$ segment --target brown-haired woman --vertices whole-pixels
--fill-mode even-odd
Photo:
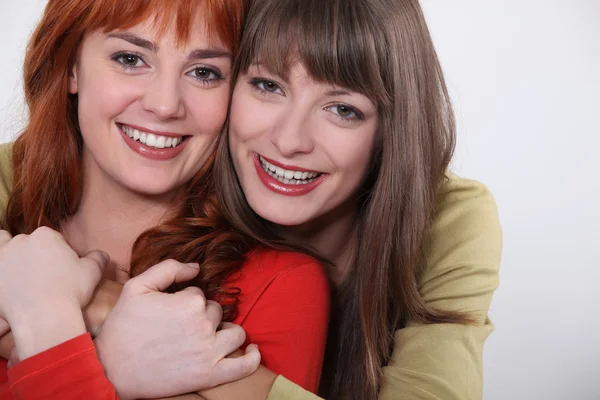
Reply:
[[[485,186],[447,172],[455,142],[455,122],[442,71],[418,0],[256,0],[250,9],[240,48],[230,115],[228,144],[220,144],[217,160],[217,186],[224,189],[224,209],[232,215],[244,215],[244,225],[266,236],[278,236],[312,248],[335,265],[329,272],[336,287],[332,321],[320,393],[328,399],[480,399],[482,395],[482,354],[484,341],[493,328],[486,315],[497,284],[501,250],[501,234],[495,202]],[[258,399],[270,392],[269,399],[305,399],[316,398],[279,378],[273,384],[263,369],[256,374],[254,393]],[[226,184],[235,181],[236,174],[241,186]]]
[[[2,232],[0,255],[3,291],[0,317],[6,318],[16,337],[17,346],[30,366],[63,338],[94,348],[85,331],[81,312],[73,323],[59,324],[65,311],[85,305],[91,294],[84,290],[99,274],[84,275],[72,289],[77,293],[67,293],[51,283],[89,263],[78,257],[100,248],[111,256],[103,276],[122,283],[134,276],[96,341],[106,371],[122,396],[135,398],[165,396],[209,387],[245,375],[232,370],[219,378],[217,372],[229,368],[243,370],[258,358],[256,348],[241,363],[223,358],[244,343],[244,331],[234,324],[217,331],[222,318],[243,326],[249,341],[259,345],[264,363],[311,390],[317,390],[325,344],[328,319],[329,285],[321,265],[314,259],[299,253],[269,250],[259,246],[264,237],[246,235],[231,226],[222,214],[213,188],[212,171],[215,146],[224,123],[229,105],[232,59],[236,53],[244,11],[244,1],[216,0],[50,0],[30,43],[25,60],[25,92],[30,114],[29,124],[14,144],[2,147],[3,210],[10,191],[4,226],[15,238]],[[40,397],[46,396],[38,378],[50,370],[28,371],[19,366],[8,384],[21,398],[24,383]],[[197,287],[162,297],[166,300],[150,314],[144,312],[168,285],[183,280]],[[142,343],[150,346],[161,338],[163,344],[135,358],[127,356]],[[32,302],[31,295],[49,294],[47,305]],[[147,381],[129,379],[143,366]],[[51,331],[52,341],[38,341],[41,334]],[[92,252],[94,261],[103,264],[107,258]],[[203,365],[197,358],[208,351],[211,355]],[[94,350],[85,354],[99,366]],[[26,285],[37,290],[8,290]],[[189,268],[185,263],[200,263],[201,268]],[[53,303],[57,315],[46,311]],[[47,383],[61,383],[54,375]],[[115,336],[121,347],[110,345]],[[53,364],[63,369],[65,361]],[[87,368],[72,368],[85,374]],[[6,364],[0,364],[5,378]]]

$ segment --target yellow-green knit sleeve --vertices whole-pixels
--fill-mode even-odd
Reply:
[[[420,291],[426,303],[434,308],[467,312],[477,322],[473,325],[453,324],[436,324],[426,325],[410,322],[407,327],[396,332],[394,351],[389,364],[384,370],[380,399],[425,400],[480,400],[482,396],[482,356],[484,342],[494,327],[487,316],[493,293],[497,287],[502,243],[502,235],[495,201],[486,187],[477,182],[460,178],[448,173],[448,181],[440,192],[437,214],[433,223],[425,267],[419,279]]]
[[[493,293],[497,287],[502,243],[502,235],[495,201],[486,187],[477,182],[460,178],[449,172],[447,182],[443,185],[438,198],[437,211],[432,227],[425,265],[419,279],[420,292],[426,302],[434,308],[467,312],[477,322],[473,325],[453,324],[438,324],[424,325],[409,321],[407,327],[396,332],[394,349],[390,362],[383,372],[380,400],[476,400],[482,399],[482,355],[484,342],[493,329],[487,315]],[[270,393],[269,400],[314,400],[319,398],[279,376]]]
[[[0,145],[0,228],[5,229],[5,214],[9,197],[12,187],[12,143],[4,143]]]
[[[314,394],[304,389],[298,385],[288,380],[280,375],[276,379],[272,388],[270,392],[267,400],[317,400],[321,398]]]

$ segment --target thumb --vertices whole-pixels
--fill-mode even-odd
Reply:
[[[93,274],[96,282],[100,281],[101,278],[110,260],[109,254],[103,251],[99,250],[92,250],[83,256],[80,260],[81,263],[88,267],[89,272]]]
[[[184,282],[193,279],[199,272],[199,265],[195,263],[184,264],[174,260],[166,260],[153,266],[141,274],[133,278],[127,282],[128,289],[139,294],[164,291],[174,283]]]
[[[10,368],[16,364],[20,361],[16,348],[15,346],[12,351],[7,363],[7,367]]]
[[[0,338],[6,334],[11,330],[9,325],[4,318],[0,317]]]

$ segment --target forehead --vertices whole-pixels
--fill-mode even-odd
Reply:
[[[208,45],[219,47],[226,47],[218,35],[210,34],[208,22],[202,12],[196,12],[190,19],[189,30],[184,36],[179,30],[177,24],[177,15],[172,15],[170,21],[165,22],[164,16],[153,15],[132,26],[120,27],[112,30],[106,29],[101,30],[103,34],[109,36],[116,34],[128,33],[153,42],[167,44],[180,48],[195,46],[199,44]]]

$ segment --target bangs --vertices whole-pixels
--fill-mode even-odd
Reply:
[[[365,95],[379,106],[388,106],[391,102],[391,92],[380,71],[386,61],[384,36],[376,37],[378,30],[369,17],[370,12],[365,3],[348,0],[340,1],[306,0],[272,0],[266,1],[256,0],[247,18],[248,24],[244,33],[240,47],[238,66],[240,72],[246,72],[251,64],[259,64],[273,73],[287,80],[290,67],[296,62],[301,62],[311,77],[315,81],[341,87]]]
[[[81,16],[79,26],[87,32],[97,30],[110,31],[130,28],[151,18],[159,36],[165,34],[172,26],[175,30],[176,39],[179,46],[188,42],[193,23],[197,23],[198,15],[205,24],[206,33],[210,41],[219,41],[231,51],[237,51],[244,11],[243,0],[103,0],[64,1],[65,11]]]

